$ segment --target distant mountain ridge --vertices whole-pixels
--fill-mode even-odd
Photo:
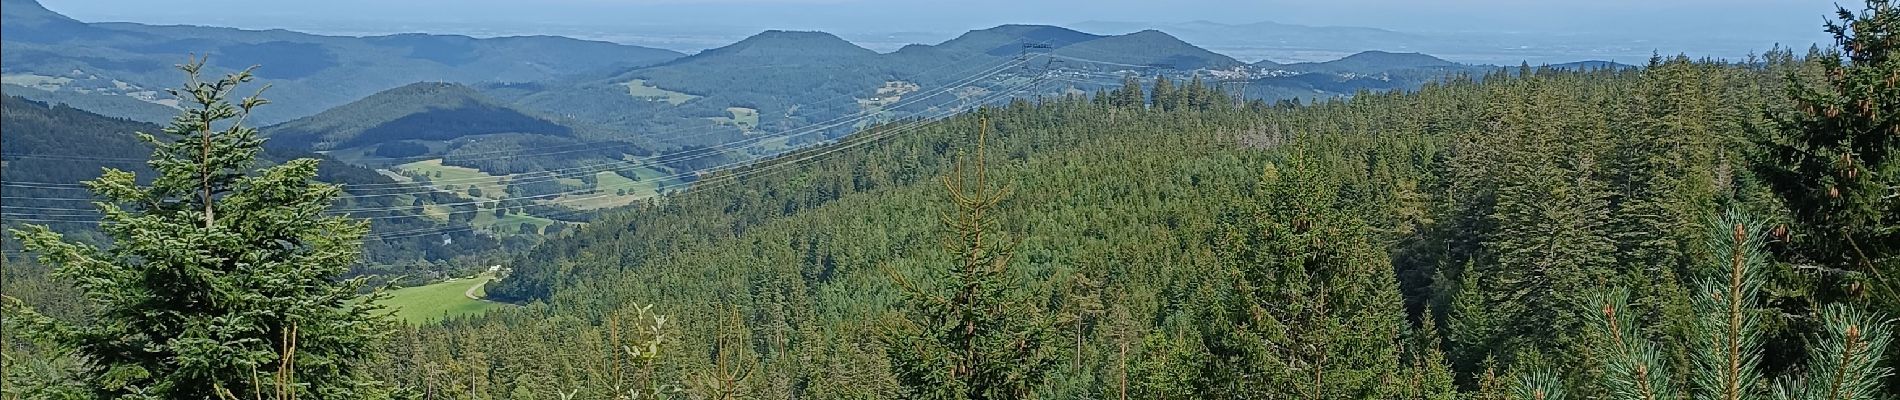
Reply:
[[[1051,68],[1084,69],[1101,74],[1122,71],[1228,69],[1246,66],[1233,58],[1203,49],[1157,30],[1106,36],[1046,25],[1006,25],[971,31],[935,45],[917,44],[881,54],[824,32],[765,31],[732,44],[656,65],[636,68],[601,77],[529,87],[514,85],[488,85],[481,88],[523,105],[552,113],[572,113],[576,118],[641,135],[674,146],[716,145],[743,138],[746,133],[810,131],[787,140],[788,145],[823,140],[849,132],[862,124],[824,124],[850,115],[895,118],[946,108],[1011,85],[1027,84]],[[725,124],[741,114],[756,121],[737,126]],[[1030,88],[1046,93],[1058,89],[1051,83]],[[698,132],[682,136],[671,131]]]
[[[627,177],[663,174],[687,181],[696,173],[839,138],[879,122],[941,115],[1019,98],[1084,93],[1120,87],[1125,77],[1215,81],[1250,98],[1271,101],[1349,96],[1364,90],[1409,89],[1450,75],[1479,73],[1497,67],[1460,64],[1398,47],[1319,62],[1244,62],[1175,36],[1173,28],[1188,32],[1328,32],[1342,36],[1397,39],[1407,34],[1373,29],[1313,27],[1269,23],[1233,25],[1200,21],[1173,25],[1170,31],[1132,25],[1095,24],[1102,34],[1058,26],[1014,24],[970,31],[937,44],[913,44],[882,54],[827,32],[770,30],[691,55],[541,35],[484,39],[448,35],[402,34],[359,38],[309,35],[290,31],[78,22],[39,7],[33,0],[6,0],[6,90],[151,120],[166,113],[157,89],[175,83],[177,55],[201,48],[212,49],[212,65],[222,73],[264,59],[259,76],[276,86],[270,96],[285,105],[263,122],[282,122],[264,129],[274,148],[323,152],[339,160],[417,178],[435,168],[469,167],[489,176],[534,183],[559,180],[570,190],[599,187],[585,174],[539,179],[519,175],[658,166]]]
[[[689,63],[701,59],[721,57],[778,59],[783,58],[847,58],[874,57],[879,53],[859,46],[830,33],[810,31],[796,31],[768,30],[729,45],[708,50],[676,60],[666,64]]]
[[[194,26],[80,22],[44,8],[36,0],[5,0],[0,11],[0,71],[10,83],[33,82],[38,89],[141,97],[148,101],[163,100],[158,89],[177,84],[178,72],[170,68],[192,53],[210,56],[210,74],[221,74],[259,64],[259,79],[272,85],[276,106],[259,110],[256,122],[272,123],[309,115],[383,90],[420,81],[477,82],[500,81],[539,81],[604,69],[655,64],[684,56],[674,51],[550,36],[530,36],[481,39],[454,35],[407,34],[371,37],[321,36],[282,30],[250,30]]]
[[[1603,60],[1588,60],[1573,62],[1547,65],[1547,67],[1555,69],[1586,70],[1609,69],[1621,69],[1638,68],[1638,66]]]
[[[1467,65],[1444,60],[1433,56],[1420,53],[1399,53],[1374,50],[1357,53],[1340,59],[1324,62],[1285,64],[1270,64],[1275,68],[1306,72],[1344,73],[1367,74],[1399,70],[1446,68],[1461,68]]]
[[[1059,47],[1053,50],[1053,54],[1075,60],[1089,60],[1136,65],[1155,65],[1170,69],[1188,70],[1233,68],[1244,64],[1230,57],[1198,47],[1166,33],[1156,30],[1144,30],[1124,35],[1108,36],[1098,39]]]
[[[986,29],[970,31],[956,38],[934,45],[913,45],[899,51],[918,51],[922,49],[931,49],[943,51],[978,52],[994,56],[1011,56],[1019,54],[1024,43],[1033,43],[1057,48],[1103,38],[1101,35],[1090,34],[1059,26],[1010,24]]]

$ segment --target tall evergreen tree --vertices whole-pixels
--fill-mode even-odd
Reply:
[[[1146,99],[1139,76],[1130,74],[1124,77],[1122,86],[1111,93],[1110,105],[1125,108],[1140,108],[1144,106]]]
[[[1900,39],[1900,8],[1888,0],[1868,0],[1859,12],[1840,7],[1836,20],[1826,23],[1826,30],[1834,36],[1837,48],[1808,56],[1808,69],[1792,69],[1785,78],[1793,107],[1776,117],[1777,127],[1765,136],[1766,160],[1757,163],[1757,170],[1791,212],[1795,225],[1791,231],[1796,250],[1792,262],[1828,272],[1823,298],[1845,296],[1867,300],[1880,309],[1900,310],[1900,161],[1894,158],[1900,147],[1900,77]],[[1889,389],[1900,389],[1900,378],[1888,382]],[[1900,348],[1887,356],[1900,360]]]
[[[1486,300],[1487,292],[1481,288],[1489,284],[1481,274],[1480,270],[1467,265],[1458,279],[1458,286],[1451,294],[1451,300],[1448,313],[1446,342],[1452,350],[1450,354],[1455,371],[1471,371],[1464,381],[1474,388],[1479,377],[1477,373],[1482,370],[1483,363],[1498,355],[1496,343],[1502,337],[1497,319],[1493,314],[1493,308]]]
[[[1515,338],[1508,342],[1494,343],[1510,354],[1522,349],[1560,350],[1563,356],[1576,348],[1580,321],[1563,311],[1581,291],[1605,284],[1614,261],[1615,243],[1609,238],[1607,192],[1601,183],[1591,178],[1598,172],[1597,160],[1586,149],[1593,133],[1562,125],[1578,122],[1564,118],[1554,122],[1537,121],[1529,116],[1559,112],[1558,104],[1545,99],[1554,93],[1538,90],[1527,108],[1512,111],[1503,134],[1520,141],[1513,152],[1506,153],[1494,211],[1490,218],[1498,229],[1483,245],[1494,261],[1476,265],[1489,280],[1482,289],[1492,315],[1503,317],[1497,327]]]
[[[32,311],[9,300],[8,317],[33,319],[38,334],[71,347],[85,363],[80,379],[95,397],[123,399],[301,398],[308,399],[363,399],[387,396],[363,371],[389,327],[374,298],[361,299],[362,279],[338,279],[357,259],[366,223],[323,213],[340,192],[337,187],[314,182],[318,160],[302,159],[253,171],[262,143],[255,130],[243,125],[244,117],[268,101],[255,95],[230,103],[229,95],[253,77],[248,69],[214,81],[201,81],[202,58],[180,66],[188,78],[183,89],[172,92],[189,106],[158,136],[141,133],[139,138],[157,147],[149,164],[158,174],[149,185],[139,185],[133,173],[112,169],[87,185],[103,200],[96,203],[104,217],[99,227],[114,240],[108,249],[70,241],[41,225],[15,231],[25,248],[88,296],[95,308],[86,320],[72,324],[32,316]]]
[[[1010,269],[1015,244],[997,234],[996,206],[1007,197],[1008,188],[991,188],[983,151],[990,127],[987,116],[980,123],[972,169],[966,173],[960,164],[944,182],[956,209],[942,219],[955,234],[951,244],[958,263],[932,288],[917,288],[900,275],[891,274],[901,286],[910,289],[912,318],[905,329],[892,335],[888,348],[899,383],[905,386],[907,398],[941,400],[1017,399],[1026,397],[1056,365],[1055,358],[1044,347],[1052,344],[1053,327],[1035,303],[1013,292],[1020,285]]]
[[[1212,398],[1387,398],[1400,361],[1396,346],[1402,324],[1402,309],[1388,255],[1374,245],[1366,223],[1340,207],[1339,187],[1316,162],[1295,154],[1296,160],[1283,169],[1269,164],[1260,181],[1261,203],[1246,206],[1215,244],[1223,258],[1222,273],[1230,276],[1231,293],[1209,296],[1201,317],[1204,345],[1210,353],[1198,392]]]
[[[1803,249],[1801,256],[1827,268],[1842,271],[1849,285],[1858,286],[1889,305],[1900,304],[1895,291],[1900,289],[1900,228],[1900,169],[1900,161],[1893,160],[1900,143],[1900,78],[1900,57],[1893,53],[1900,48],[1900,9],[1887,0],[1869,0],[1863,13],[1840,9],[1838,19],[1827,24],[1839,48],[1807,58],[1819,72],[1810,77],[1798,70],[1790,72],[1788,89],[1794,102],[1793,112],[1778,116],[1778,129],[1767,136],[1768,160],[1758,164],[1761,173],[1794,214],[1794,239]]]
[[[1177,100],[1180,95],[1179,91],[1171,80],[1164,75],[1158,75],[1151,90],[1150,101],[1154,108],[1160,110],[1169,110],[1177,108]]]

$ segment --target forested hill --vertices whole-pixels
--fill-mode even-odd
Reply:
[[[1367,51],[1354,54],[1337,60],[1314,63],[1302,63],[1278,65],[1273,66],[1282,69],[1300,71],[1363,74],[1374,74],[1391,71],[1421,69],[1461,69],[1467,66],[1420,53],[1396,53],[1380,51]]]
[[[466,86],[449,83],[416,83],[384,91],[325,112],[268,128],[269,136],[280,146],[325,151],[411,140],[431,142],[447,141],[468,136],[511,132],[573,137],[573,130],[549,120],[507,107]]]
[[[100,177],[103,168],[122,169],[149,178],[154,173],[145,162],[153,148],[137,139],[135,132],[159,133],[160,126],[104,116],[64,106],[45,104],[7,95],[0,107],[0,130],[6,134],[0,141],[0,161],[4,161],[3,188],[5,200],[0,206],[7,229],[24,224],[41,224],[101,244],[95,224],[100,216],[90,202],[96,199],[79,183]],[[266,152],[262,157],[268,164],[312,156],[321,160],[317,179],[344,185],[349,195],[333,207],[339,210],[357,210],[352,214],[370,219],[373,232],[365,247],[366,258],[358,273],[378,273],[394,277],[407,273],[411,279],[425,279],[456,270],[446,264],[457,257],[476,259],[497,250],[501,242],[470,229],[466,222],[424,216],[422,205],[462,203],[460,197],[402,185],[374,171],[315,154],[277,149]],[[23,261],[10,234],[4,242],[7,262]]]
[[[462,84],[426,82],[391,89],[318,114],[262,129],[275,148],[321,151],[356,164],[378,168],[431,159],[443,159],[444,165],[473,168],[500,175],[561,169],[615,162],[628,155],[650,155],[653,143],[640,136],[622,134],[584,122],[517,107]]]
[[[1126,35],[1110,36],[1057,48],[1051,52],[1066,61],[1085,65],[1098,63],[1111,65],[1116,64],[1143,66],[1154,66],[1165,69],[1193,70],[1228,70],[1244,64],[1227,56],[1194,46],[1164,32],[1153,30],[1144,30]]]
[[[784,61],[814,61],[830,59],[826,63],[846,63],[876,56],[876,52],[858,46],[834,35],[823,32],[768,30],[727,46],[712,49],[662,65],[664,66],[696,63],[711,59],[725,59],[716,62],[743,62],[749,60],[760,65],[798,65],[798,63]]]
[[[549,36],[484,38],[450,35],[407,34],[369,37],[321,36],[281,30],[249,30],[200,26],[81,22],[45,9],[35,0],[6,0],[0,11],[0,47],[4,47],[3,71],[9,83],[28,83],[37,89],[80,94],[127,97],[162,103],[167,99],[160,90],[177,84],[173,68],[188,54],[206,55],[211,60],[208,72],[223,73],[260,64],[259,79],[272,84],[277,107],[263,108],[253,122],[269,124],[309,115],[383,90],[422,81],[482,82],[499,81],[512,82],[545,80],[597,70],[649,65],[674,59],[683,54],[666,50]],[[88,110],[112,115],[122,110],[105,101],[75,101],[76,106],[95,107]]]
[[[1028,89],[1022,96],[1057,95],[1070,88],[1089,90],[1114,87],[1123,74],[1163,74],[1185,76],[1207,70],[1242,68],[1244,64],[1154,30],[1114,36],[1095,35],[1053,26],[1005,25],[971,32],[937,45],[913,45],[882,55],[824,32],[767,31],[730,45],[658,65],[632,69],[597,79],[540,85],[525,89],[519,86],[494,87],[491,91],[529,107],[573,116],[676,145],[719,145],[742,137],[704,126],[706,120],[757,119],[753,122],[730,125],[745,133],[787,134],[790,144],[806,144],[833,138],[861,128],[865,123],[831,124],[841,118],[885,120],[925,115],[1038,79],[1046,81]],[[1057,81],[1044,76],[1065,74],[1074,81]]]
[[[1002,398],[1505,398],[1507,390],[1568,386],[1581,399],[1604,393],[1606,363],[1628,366],[1604,342],[1628,327],[1655,344],[1654,369],[1674,383],[1703,379],[1692,358],[1704,355],[1700,315],[1759,315],[1763,324],[1742,326],[1769,349],[1794,349],[1811,340],[1841,340],[1841,314],[1822,310],[1821,301],[1895,311],[1896,298],[1873,291],[1870,271],[1837,275],[1797,267],[1786,253],[1759,256],[1742,247],[1768,240],[1770,251],[1832,254],[1823,229],[1787,236],[1808,223],[1784,197],[1792,179],[1772,146],[1798,136],[1770,119],[1817,117],[1790,106],[1789,85],[1817,85],[1829,53],[1802,60],[1780,51],[1761,64],[1737,65],[1659,59],[1642,70],[1523,69],[1297,107],[1192,99],[1149,107],[1140,91],[1017,103],[932,123],[885,124],[835,144],[703,179],[695,190],[608,217],[523,255],[491,294],[530,301],[531,306],[421,329],[396,345],[389,380],[457,398],[574,391],[604,397],[620,378],[577,371],[571,365],[656,365],[641,382],[678,382],[713,397],[892,398],[966,390],[943,383],[976,380],[941,375],[955,364],[997,379],[981,383]],[[1764,374],[1806,370],[1828,362],[1797,351],[1772,350],[1761,360]],[[622,361],[614,350],[649,339],[665,356]],[[974,168],[1007,195],[994,202],[971,182]],[[664,340],[625,328],[654,326],[653,314],[664,314]],[[1697,288],[1728,288],[1760,300],[1695,294]]]

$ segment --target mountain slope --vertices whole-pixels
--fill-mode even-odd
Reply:
[[[826,33],[811,32],[767,31],[732,44],[652,67],[638,68],[590,80],[541,87],[519,96],[519,103],[539,110],[562,113],[674,145],[716,145],[744,138],[747,132],[783,132],[829,118],[861,111],[855,98],[868,97],[891,75],[882,55]],[[735,122],[743,115],[749,119],[744,125]]]
[[[640,138],[623,138],[591,125],[521,109],[492,98],[471,87],[450,83],[417,83],[380,92],[360,100],[319,113],[264,129],[276,147],[330,152],[356,163],[378,167],[434,158],[445,158],[446,165],[470,167],[498,174],[507,174],[572,167],[590,163],[613,162],[628,154],[644,155],[649,153]],[[469,149],[480,149],[481,157],[467,156]],[[536,149],[546,148],[564,150],[536,153]]]
[[[104,167],[131,171],[143,177],[154,176],[145,162],[153,149],[137,139],[133,132],[159,132],[158,125],[100,115],[61,105],[50,105],[11,95],[0,99],[0,164],[4,164],[4,191],[8,199],[0,204],[9,228],[18,223],[46,224],[62,232],[95,241],[97,212],[90,205],[91,194],[78,186],[80,182],[97,178]],[[364,270],[430,275],[440,271],[409,269],[419,261],[445,261],[460,255],[479,254],[501,246],[494,238],[471,231],[465,223],[422,216],[415,204],[428,205],[458,203],[460,198],[449,194],[431,193],[400,184],[378,173],[320,155],[279,149],[267,149],[261,161],[268,164],[306,156],[320,159],[318,180],[343,184],[348,196],[338,201],[337,209],[374,210],[357,213],[372,219],[372,236],[406,232],[409,236],[366,241]],[[10,234],[5,241],[8,250],[15,250]],[[419,232],[438,232],[434,235],[413,235]],[[474,207],[465,207],[467,213],[475,213]]]
[[[665,64],[659,67],[712,63],[753,62],[778,64],[788,62],[792,63],[841,58],[849,60],[877,56],[876,52],[856,45],[834,35],[825,32],[768,30],[727,46],[712,49]]]
[[[1102,36],[1082,32],[1062,27],[1045,25],[1003,25],[993,28],[971,31],[951,40],[932,46],[915,46],[907,50],[915,51],[926,48],[942,51],[965,53],[980,53],[1001,57],[1016,56],[1022,52],[1024,43],[1059,48],[1079,43],[1101,39]]]
[[[380,92],[351,103],[269,128],[268,133],[278,145],[322,151],[407,140],[444,141],[467,136],[508,132],[569,136],[573,134],[572,129],[502,104],[467,86],[449,83],[416,83]]]
[[[678,146],[719,145],[761,134],[794,133],[770,148],[751,151],[766,155],[778,148],[818,142],[846,134],[866,124],[861,121],[841,124],[827,123],[857,117],[885,120],[938,110],[1005,89],[1031,84],[1050,68],[1081,68],[1100,73],[1156,64],[1172,64],[1180,75],[1199,69],[1225,69],[1243,65],[1239,62],[1154,30],[1119,36],[1100,36],[1048,25],[1004,25],[975,31],[935,45],[912,45],[881,55],[825,33],[768,31],[727,46],[651,67],[637,68],[597,79],[540,86],[534,88],[490,86],[483,87],[534,109],[562,113]],[[1030,86],[1024,96],[1056,93],[1056,84]],[[743,126],[727,123],[742,114],[757,121]],[[1027,54],[1029,59],[1022,65],[1007,64]]]
[[[649,65],[678,58],[678,52],[603,42],[544,36],[478,39],[464,36],[411,34],[371,37],[321,36],[281,30],[250,30],[194,26],[159,26],[129,23],[84,23],[48,10],[32,0],[8,0],[0,11],[0,72],[12,80],[52,81],[76,75],[93,79],[46,86],[43,90],[93,92],[103,88],[111,95],[141,95],[154,102],[156,89],[176,84],[177,72],[170,66],[183,62],[188,54],[208,55],[211,61],[207,74],[220,74],[256,65],[260,80],[273,85],[272,97],[283,100],[260,111],[253,121],[270,124],[308,115],[387,89],[420,81],[478,82],[491,81],[536,81],[599,70]]]
[[[1055,49],[1053,53],[1058,56],[1071,57],[1069,61],[1087,63],[1091,60],[1112,63],[1147,66],[1159,66],[1165,69],[1186,70],[1211,69],[1226,69],[1244,65],[1233,58],[1197,47],[1166,33],[1154,30],[1145,30],[1124,35],[1105,37]]]

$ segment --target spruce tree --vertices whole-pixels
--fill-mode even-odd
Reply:
[[[1180,94],[1171,80],[1164,75],[1157,75],[1151,91],[1150,102],[1156,110],[1171,110],[1176,108],[1176,100]]]
[[[1500,330],[1499,317],[1492,314],[1497,307],[1486,301],[1487,292],[1481,288],[1488,283],[1478,269],[1468,265],[1463,268],[1458,281],[1458,287],[1452,293],[1448,314],[1446,342],[1452,350],[1450,354],[1455,371],[1468,371],[1469,376],[1461,380],[1468,383],[1465,387],[1475,387],[1485,362],[1498,355],[1496,343],[1502,335]]]
[[[953,234],[950,245],[957,262],[933,287],[919,288],[892,271],[892,278],[910,294],[911,317],[900,331],[891,335],[887,346],[894,371],[908,398],[940,400],[1017,399],[1027,397],[1056,365],[1056,359],[1044,347],[1054,345],[1053,327],[1035,303],[1013,291],[1021,285],[1010,269],[1015,245],[998,233],[997,207],[1006,197],[1009,189],[990,187],[983,145],[990,128],[987,116],[982,119],[972,166],[967,173],[961,161],[943,183],[956,209],[941,218]]]
[[[1376,246],[1366,222],[1340,206],[1340,187],[1310,155],[1296,155],[1283,169],[1269,163],[1259,182],[1261,201],[1230,213],[1238,216],[1219,232],[1214,245],[1222,263],[1219,273],[1229,279],[1227,292],[1205,295],[1199,307],[1203,346],[1212,354],[1204,364],[1198,393],[1215,398],[1387,398],[1400,361],[1398,349],[1403,312],[1388,254]]]
[[[1218,90],[1209,87],[1200,75],[1196,74],[1182,89],[1183,94],[1180,103],[1184,107],[1197,110],[1206,110],[1222,104],[1225,98]]]
[[[1129,108],[1142,108],[1145,104],[1145,98],[1140,80],[1137,75],[1131,74],[1124,77],[1122,87],[1116,90],[1111,93],[1112,98],[1110,104],[1116,107]]]
[[[1894,53],[1900,46],[1900,8],[1888,0],[1869,0],[1859,13],[1842,7],[1825,28],[1835,39],[1835,48],[1809,55],[1804,68],[1790,69],[1784,80],[1793,106],[1775,116],[1775,125],[1763,139],[1766,159],[1756,163],[1758,173],[1789,209],[1794,224],[1788,231],[1793,248],[1786,260],[1823,273],[1822,300],[1845,297],[1867,302],[1881,310],[1900,310],[1900,160],[1894,160],[1900,140],[1900,60]],[[1900,378],[1888,381],[1889,390],[1900,390]],[[1900,358],[1900,350],[1888,354],[1891,363]]]
[[[1552,127],[1529,124],[1516,133],[1526,144],[1508,159],[1491,220],[1498,228],[1483,245],[1496,259],[1477,265],[1487,280],[1481,290],[1492,315],[1500,317],[1497,328],[1516,337],[1512,340],[1493,344],[1510,353],[1522,349],[1558,350],[1557,356],[1569,354],[1574,349],[1581,321],[1562,311],[1586,290],[1604,284],[1614,261],[1615,242],[1609,238],[1607,192],[1600,182],[1589,179],[1596,172],[1594,159],[1577,148],[1584,137],[1556,138]]]
[[[84,321],[68,322],[41,317],[10,299],[7,317],[33,319],[35,333],[69,346],[86,362],[79,378],[96,398],[130,399],[294,398],[313,399],[361,399],[386,397],[386,393],[363,373],[378,341],[391,329],[375,300],[358,295],[364,279],[339,279],[358,258],[366,223],[324,213],[341,192],[338,187],[315,182],[318,160],[302,159],[255,170],[263,140],[243,119],[267,101],[255,94],[231,104],[231,93],[253,78],[249,69],[212,81],[201,81],[202,58],[180,65],[187,77],[184,89],[171,92],[189,106],[158,135],[140,133],[138,137],[156,147],[149,165],[158,172],[150,185],[140,185],[132,172],[110,169],[87,185],[101,200],[95,203],[103,216],[100,227],[113,241],[106,249],[69,240],[41,225],[14,231],[24,246],[93,301],[93,311]]]
[[[1418,326],[1410,331],[1410,337],[1405,346],[1408,373],[1407,381],[1402,384],[1406,386],[1406,398],[1426,400],[1452,400],[1458,397],[1449,363],[1442,348],[1443,340],[1438,334],[1437,324],[1430,309],[1421,314],[1423,319]]]
[[[1801,257],[1828,270],[1838,270],[1847,295],[1869,294],[1889,307],[1900,306],[1900,236],[1900,180],[1900,161],[1893,160],[1900,143],[1900,78],[1900,58],[1893,54],[1900,46],[1900,9],[1887,0],[1869,0],[1863,13],[1841,8],[1837,20],[1826,25],[1840,49],[1818,53],[1807,60],[1819,73],[1809,77],[1800,70],[1790,72],[1787,85],[1794,109],[1777,117],[1777,128],[1765,139],[1768,160],[1758,163],[1760,173],[1791,210],[1796,223],[1792,238],[1802,248]]]

